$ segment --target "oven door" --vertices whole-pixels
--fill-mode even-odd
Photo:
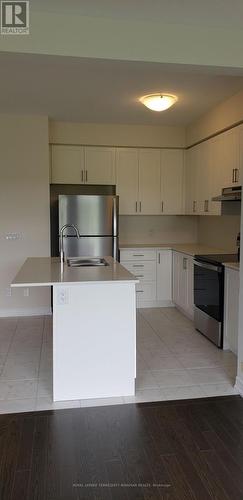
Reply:
[[[223,267],[200,261],[194,260],[194,303],[196,307],[219,322],[223,322],[223,300],[224,284],[223,282],[224,278]]]

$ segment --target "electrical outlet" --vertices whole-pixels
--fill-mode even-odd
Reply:
[[[8,240],[18,240],[22,239],[22,233],[12,232],[10,232],[5,234],[5,238]]]
[[[24,297],[29,297],[29,288],[24,288]]]
[[[59,288],[57,292],[57,305],[65,305],[69,303],[69,294],[68,289],[64,288]]]
[[[7,287],[9,288],[6,288],[6,295],[7,297],[11,297],[12,295],[12,291],[11,287]]]

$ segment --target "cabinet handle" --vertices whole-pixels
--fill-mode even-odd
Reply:
[[[158,254],[158,264],[160,264],[160,251]]]
[[[87,183],[88,181],[88,173],[86,169],[85,174],[85,179]]]
[[[205,200],[204,205],[204,210],[205,212],[209,212],[209,200]]]
[[[84,178],[84,173],[82,169],[81,174],[81,181],[83,184]]]
[[[142,268],[145,266],[142,264],[138,265],[133,265],[134,268]]]
[[[133,257],[144,257],[144,254],[133,254]]]
[[[183,258],[183,270],[187,270],[187,258]]]
[[[138,202],[136,200],[135,207],[136,213],[138,210]]]
[[[136,274],[135,276],[139,278],[143,278],[144,276],[145,275],[140,275]]]
[[[235,177],[235,182],[237,182],[238,184],[239,180],[239,168],[234,169],[236,170]]]
[[[161,212],[165,211],[164,210],[164,203],[162,200],[161,205]]]
[[[235,181],[235,169],[233,169],[232,172],[232,183],[236,182]]]
[[[141,290],[136,290],[136,293],[143,293],[145,291]]]
[[[139,204],[140,208],[140,213],[141,211],[141,206],[142,208],[141,200]]]

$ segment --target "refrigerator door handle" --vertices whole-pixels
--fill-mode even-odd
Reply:
[[[118,238],[116,237],[114,237],[112,241],[113,247],[113,253],[112,257],[116,260],[119,261],[118,256]]]
[[[113,236],[118,236],[118,206],[117,197],[113,197],[113,222]]]

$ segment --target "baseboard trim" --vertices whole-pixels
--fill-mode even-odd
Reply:
[[[182,308],[176,304],[175,303],[175,307],[185,316],[192,321],[194,321],[194,314],[192,315],[187,311]]]
[[[169,301],[141,301],[137,302],[137,308],[151,308],[162,307],[160,308],[167,307],[175,307],[174,303],[172,301],[168,300]]]
[[[242,398],[243,396],[243,380],[238,377],[240,376],[237,376],[236,379],[235,385],[234,387],[240,395]]]
[[[52,313],[50,307],[37,307],[39,308],[23,309],[0,309],[0,317],[4,318],[5,317],[17,317],[30,316],[34,316],[51,315]]]

